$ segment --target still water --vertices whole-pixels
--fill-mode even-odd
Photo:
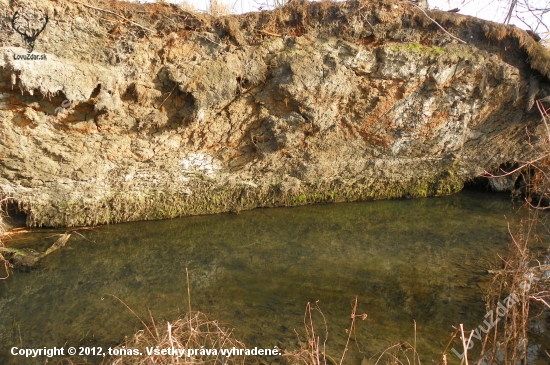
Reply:
[[[466,192],[448,197],[310,206],[293,208],[261,209],[233,214],[192,217],[163,221],[128,223],[73,234],[65,247],[46,258],[37,269],[30,272],[13,272],[9,279],[0,283],[0,364],[42,364],[45,359],[25,360],[8,355],[10,346],[27,347],[96,345],[113,346],[142,328],[138,319],[125,307],[107,294],[118,296],[140,316],[147,321],[149,309],[158,323],[184,315],[188,307],[186,267],[189,271],[192,309],[200,311],[234,329],[235,335],[249,347],[260,346],[267,348],[295,349],[299,346],[295,330],[303,336],[303,316],[307,302],[317,302],[328,322],[327,353],[339,359],[347,339],[353,299],[359,297],[357,313],[367,313],[367,320],[357,320],[356,334],[359,347],[352,341],[346,364],[374,363],[379,352],[399,341],[414,342],[414,320],[417,326],[417,346],[425,364],[438,359],[455,326],[461,323],[471,329],[482,323],[485,312],[483,293],[489,277],[485,271],[498,261],[498,254],[504,254],[509,240],[507,222],[518,218],[508,196]],[[45,229],[33,235],[31,241],[13,241],[12,245],[47,247],[56,239]],[[324,323],[318,321],[318,333],[324,333]],[[96,364],[101,359],[87,358]]]

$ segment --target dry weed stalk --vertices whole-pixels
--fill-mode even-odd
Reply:
[[[529,219],[520,221],[515,233],[511,233],[512,240],[509,245],[508,254],[503,260],[504,266],[502,270],[491,271],[494,275],[487,298],[487,310],[495,313],[494,318],[489,320],[496,325],[486,331],[482,337],[482,345],[480,357],[476,364],[491,363],[517,364],[527,361],[528,335],[528,325],[531,305],[530,300],[535,299],[546,300],[548,296],[547,291],[543,289],[544,285],[540,280],[541,274],[540,266],[532,266],[532,259],[529,249],[529,245],[532,239],[537,238],[536,227],[539,223],[538,212],[531,210],[531,215]],[[514,298],[516,304],[503,306],[508,301],[504,298]],[[473,330],[470,335],[470,341],[473,334]]]
[[[412,365],[417,365],[415,364],[421,365],[420,357],[417,351],[416,342],[417,344],[417,325],[415,320],[414,322],[414,344],[412,345],[406,341],[391,345],[383,351],[380,354],[375,363],[375,365],[379,364],[381,360],[385,360],[384,364],[389,365],[402,365],[406,364],[411,365],[411,360],[407,352],[412,351]],[[442,358],[445,365],[446,365],[446,359],[445,354]]]
[[[401,342],[396,344],[392,345],[381,352],[375,364],[376,365],[380,364],[382,360],[385,360],[383,364],[388,365],[396,365],[411,364],[414,362],[420,363],[419,355],[411,344],[407,342]],[[408,353],[409,351],[413,351],[412,356],[413,356],[412,363]]]
[[[283,356],[287,362],[291,364],[316,365],[342,365],[344,361],[351,337],[355,330],[355,323],[357,318],[364,320],[367,318],[367,314],[356,314],[358,302],[358,298],[356,295],[351,315],[351,323],[346,344],[341,357],[340,362],[338,362],[332,357],[326,353],[326,345],[328,338],[328,328],[325,316],[318,305],[318,300],[313,306],[308,302],[306,306],[306,310],[304,316],[304,325],[307,343],[300,342],[300,349],[292,351],[285,351]],[[319,314],[323,320],[325,330],[324,337],[322,341],[320,336],[316,334],[312,312]],[[298,339],[301,337],[296,332]]]
[[[326,355],[326,343],[328,339],[328,329],[325,317],[318,305],[318,300],[313,307],[308,301],[304,317],[304,325],[307,343],[302,343],[300,340],[300,349],[290,352],[285,350],[284,357],[288,362],[293,364],[316,365],[327,365],[327,358],[331,359],[332,364],[336,365],[336,363],[333,359]],[[321,339],[315,332],[312,310],[318,313],[322,316],[325,328],[325,334],[322,344]],[[296,331],[295,331],[298,338],[301,338]]]

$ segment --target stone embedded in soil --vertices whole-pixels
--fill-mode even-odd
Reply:
[[[399,1],[327,3],[293,3],[276,11],[219,17],[189,13],[174,5],[93,1],[93,6],[132,18],[132,23],[83,5],[27,0],[26,5],[50,13],[50,23],[36,41],[34,53],[46,55],[47,60],[14,60],[14,55],[26,54],[21,36],[9,30],[1,34],[0,61],[0,195],[13,197],[31,226],[75,226],[242,210],[262,206],[295,205],[315,202],[426,196],[458,192],[466,182],[484,171],[534,155],[543,127],[532,100],[549,96],[547,53],[523,31],[461,15],[432,11],[431,16],[468,44],[451,39],[412,5]],[[0,0],[2,29],[8,29],[17,5]]]

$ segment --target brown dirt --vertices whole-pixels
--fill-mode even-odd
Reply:
[[[242,210],[256,207],[447,194],[461,190],[464,182],[496,167],[535,155],[542,125],[532,101],[550,95],[548,52],[521,30],[457,14],[434,11],[427,13],[454,35],[465,41],[464,45],[443,32],[417,8],[405,1],[291,2],[288,6],[272,11],[217,17],[193,13],[169,4],[144,4],[96,0],[83,3],[74,1],[0,0],[0,165],[0,196],[12,195],[20,209],[28,214],[28,226],[75,226]],[[15,60],[13,56],[26,54],[22,37],[11,29],[11,17],[18,8],[47,12],[51,21],[36,41],[34,54],[46,54],[47,60]],[[67,98],[73,104],[56,123],[46,123]]]

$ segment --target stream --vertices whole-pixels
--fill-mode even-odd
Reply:
[[[340,358],[346,343],[354,298],[358,296],[357,314],[368,314],[365,320],[358,318],[346,358],[346,364],[374,364],[382,350],[401,341],[414,342],[416,324],[417,349],[424,364],[438,359],[455,326],[463,322],[466,328],[474,328],[483,322],[485,311],[483,294],[490,277],[486,271],[499,263],[498,255],[505,254],[509,238],[507,223],[518,219],[509,196],[478,193],[470,191],[446,197],[319,205],[290,208],[259,209],[237,213],[111,225],[73,234],[65,247],[45,258],[37,269],[27,272],[14,271],[7,280],[0,281],[0,364],[44,364],[45,357],[26,359],[10,355],[10,347],[33,348],[60,346],[113,346],[142,328],[140,320],[112,296],[116,296],[147,322],[151,311],[157,323],[172,321],[188,311],[186,267],[189,273],[192,310],[198,310],[234,330],[235,336],[249,347],[295,349],[299,347],[297,333],[304,339],[304,311],[308,302],[317,304],[326,318],[328,334],[327,352],[336,359]],[[45,250],[62,232],[43,229],[14,239],[9,245]],[[325,323],[316,316],[316,330],[323,336]],[[459,359],[450,353],[449,364],[460,364]],[[89,363],[99,363],[104,359],[88,356]],[[275,357],[263,362],[276,364],[280,361]]]

